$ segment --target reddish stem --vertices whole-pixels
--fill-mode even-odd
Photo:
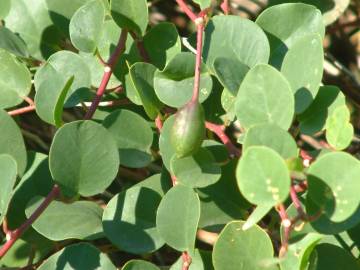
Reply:
[[[161,117],[162,116],[158,115],[155,120],[155,124],[159,132],[160,133],[162,129],[163,125],[161,118]]]
[[[31,105],[21,108],[10,111],[8,111],[8,114],[12,116],[19,115],[29,112],[31,112],[35,110],[35,105]]]
[[[303,181],[299,182],[301,183],[296,184],[293,186],[294,190],[298,193],[306,191],[308,187],[307,181],[305,180]]]
[[[197,19],[197,15],[191,10],[185,2],[184,0],[176,0],[177,3],[180,7],[193,22]]]
[[[140,55],[144,62],[149,63],[150,63],[150,58],[145,48],[143,40],[137,36],[134,32],[130,32],[131,35],[134,40],[138,51]]]
[[[223,0],[223,1],[220,6],[223,11],[225,15],[229,15],[230,10],[229,5],[229,0]]]
[[[183,263],[182,266],[182,270],[188,270],[191,264],[191,258],[187,251],[184,251],[182,254]]]
[[[7,235],[8,241],[1,247],[0,252],[0,259],[4,256],[13,245],[22,235],[36,220],[43,212],[55,198],[59,196],[60,192],[59,186],[55,185],[54,186],[54,187],[41,204],[25,222],[17,229],[13,231],[9,231]]]
[[[219,137],[222,142],[227,148],[229,152],[231,157],[240,157],[241,153],[239,149],[236,148],[236,147],[225,133],[224,131],[225,127],[222,125],[217,125],[210,122],[206,122],[205,124],[207,129],[208,129],[213,132]]]
[[[198,102],[199,96],[200,83],[201,69],[201,61],[203,42],[204,22],[204,18],[200,18],[196,19],[199,20],[197,24],[197,47],[196,62],[195,66],[194,85],[192,101],[194,102]]]
[[[125,51],[126,41],[128,33],[126,30],[122,30],[117,46],[104,68],[104,72],[102,80],[90,107],[85,116],[84,119],[91,119],[97,108],[100,102],[105,91],[111,76],[113,72],[113,70],[121,54]]]
[[[290,190],[290,196],[294,206],[296,209],[300,218],[303,220],[307,220],[307,216],[305,212],[302,207],[301,203],[297,195],[297,193],[294,187],[294,186],[291,185]]]
[[[289,218],[284,205],[281,202],[276,208],[276,209],[278,212],[281,219],[281,222],[283,226],[284,230],[284,232],[280,249],[279,253],[279,257],[283,257],[286,253],[288,248],[288,244],[292,227],[292,223],[290,219]]]

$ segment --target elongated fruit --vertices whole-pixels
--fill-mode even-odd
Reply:
[[[204,111],[202,105],[197,101],[191,101],[188,103],[176,113],[174,123],[171,132],[171,142],[173,146],[178,157],[183,157],[188,156],[194,153],[198,150],[201,145],[205,135],[205,120]]]

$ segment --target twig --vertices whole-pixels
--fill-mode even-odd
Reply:
[[[135,42],[137,49],[140,55],[144,62],[149,63],[150,63],[150,58],[145,48],[143,40],[136,35],[135,32],[131,31],[130,33]]]
[[[184,0],[176,0],[177,3],[180,7],[193,22],[197,19],[197,15],[188,7]]]
[[[209,232],[202,229],[198,229],[197,234],[196,233],[197,239],[198,239],[203,242],[213,246],[216,242],[219,236],[217,233]]]
[[[284,205],[281,202],[276,208],[276,209],[278,212],[281,219],[281,222],[284,228],[284,234],[282,240],[281,246],[279,252],[279,257],[283,257],[286,253],[288,249],[288,244],[292,227],[292,223],[288,216]]]
[[[90,107],[85,116],[84,119],[91,119],[97,108],[106,89],[108,83],[113,72],[113,70],[121,54],[124,52],[128,33],[127,30],[122,30],[117,46],[104,68],[104,72],[102,80]]]
[[[187,251],[184,251],[182,254],[183,263],[182,266],[182,270],[188,270],[191,264],[192,259],[191,258]]]
[[[160,133],[162,129],[163,125],[161,118],[161,117],[162,116],[158,115],[155,120],[155,124],[159,132]]]
[[[223,0],[223,1],[220,6],[223,11],[225,15],[229,15],[230,10],[229,5],[229,0]]]
[[[200,83],[201,69],[201,61],[203,42],[204,22],[203,16],[198,18],[196,18],[195,22],[197,26],[197,47],[196,62],[195,69],[194,82],[194,86],[192,100],[194,102],[198,102],[199,96]]]
[[[12,116],[19,115],[29,112],[31,112],[35,110],[35,105],[31,105],[17,109],[13,109],[15,110],[8,111],[8,114]]]
[[[13,231],[8,231],[7,235],[6,236],[7,242],[1,247],[0,252],[0,259],[4,256],[13,245],[22,235],[36,220],[43,212],[49,205],[54,199],[58,197],[60,193],[60,188],[56,185],[54,185],[54,187],[41,204],[25,222],[17,229]]]
[[[235,157],[240,157],[241,153],[239,149],[236,148],[236,147],[225,133],[224,131],[225,127],[222,125],[220,125],[214,124],[210,122],[206,122],[205,124],[207,129],[208,129],[216,134],[227,148],[229,152],[230,156],[230,157],[234,158]]]

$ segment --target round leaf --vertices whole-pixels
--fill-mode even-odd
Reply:
[[[15,55],[19,57],[25,57],[25,58],[29,57],[29,54],[27,46],[25,43],[20,37],[4,26],[0,27],[0,48],[2,48]],[[9,0],[5,0],[5,4],[7,1]],[[1,11],[1,6],[0,9]]]
[[[129,1],[127,0],[111,0],[111,13],[114,20],[120,28],[135,31],[138,35],[142,36],[144,33],[148,23],[148,9],[146,0],[133,0]]]
[[[176,55],[166,66],[164,70],[155,72],[154,83],[155,92],[160,100],[161,101],[169,106],[178,108],[184,106],[191,99],[193,92],[195,61],[193,53],[183,52]],[[201,70],[199,101],[202,102],[210,95],[212,87],[212,80],[210,75],[207,70],[206,66],[202,63]]]
[[[239,188],[244,197],[250,202],[257,205],[276,205],[284,201],[288,196],[290,188],[290,176],[285,162],[279,154],[270,148],[263,146],[252,146],[246,150],[240,160],[236,170],[237,180]]]
[[[70,107],[74,106],[84,99],[84,96],[88,95],[91,82],[91,75],[89,68],[79,55],[69,51],[60,51],[50,56],[47,62],[54,69],[60,74],[67,80],[74,75],[74,81],[69,90],[66,101],[65,107]],[[49,65],[44,65],[37,71],[34,78],[35,90],[37,91],[42,83],[48,81],[49,76],[54,72],[49,68]]]
[[[286,130],[291,126],[294,113],[294,97],[289,84],[282,74],[269,65],[262,64],[256,66],[249,71],[241,85],[235,103],[235,111],[238,119],[243,127],[248,128],[253,125],[263,123],[273,123]]]
[[[256,22],[265,32],[268,36],[271,49],[271,57],[270,62],[276,66],[280,67],[287,50],[291,48],[299,38],[309,34],[320,34],[321,37],[324,37],[325,29],[320,11],[313,6],[300,3],[286,3],[284,4],[278,5],[268,8],[258,16]]]
[[[176,116],[172,115],[163,123],[163,125],[160,136],[159,141],[160,154],[161,154],[164,165],[167,169],[167,170],[171,171],[171,159],[175,153],[175,150],[171,142],[171,132],[175,118],[174,117]]]
[[[234,221],[227,224],[220,234],[218,239],[215,244],[213,252],[213,263],[216,270],[261,270],[266,269],[267,260],[271,260],[273,256],[273,248],[270,237],[260,227],[256,225],[245,231],[242,229],[244,222],[242,221]]]
[[[53,140],[50,151],[49,159],[50,168],[53,178],[61,187],[62,192],[68,196],[73,196],[79,193],[84,196],[91,196],[104,191],[108,187],[115,177],[118,171],[119,163],[119,157],[115,140],[113,139],[111,135],[105,128],[98,124],[91,121],[77,121],[66,124],[58,130]]]
[[[156,219],[157,229],[162,237],[168,245],[179,251],[192,251],[194,248],[198,224],[200,216],[200,203],[198,195],[191,188],[181,185],[177,185],[169,190],[162,199],[158,208]]]
[[[352,141],[354,134],[354,129],[350,121],[350,112],[346,105],[344,105],[335,109],[333,113],[328,117],[326,124],[326,139],[335,149],[340,150],[344,149],[349,146]]]
[[[86,243],[80,243],[68,246],[49,257],[38,269],[41,270],[52,270],[56,269],[67,270],[81,270],[79,269],[94,270],[100,269],[105,270],[116,270],[116,268],[105,254],[101,253],[97,248],[90,244]]]
[[[0,169],[1,173],[0,182],[1,187],[0,192],[0,223],[1,225],[7,212],[9,205],[11,199],[13,194],[13,189],[15,185],[17,173],[17,166],[16,162],[10,155],[6,154],[0,154]]]
[[[136,186],[120,193],[111,199],[104,212],[103,219],[103,225],[104,231],[109,240],[121,249],[131,253],[138,254],[148,253],[158,249],[165,243],[160,236],[156,227],[156,211],[161,200],[161,195],[156,191],[146,187]]]
[[[337,222],[343,221],[352,215],[358,207],[360,200],[358,194],[360,190],[360,182],[353,180],[360,177],[360,162],[349,154],[341,152],[333,152],[324,155],[317,159],[310,167],[308,171],[308,181],[309,187],[308,196],[319,206],[323,208],[325,213],[332,221]]]
[[[31,87],[31,75],[25,64],[18,61],[15,56],[0,48],[0,108],[7,108],[12,107],[19,104],[23,102],[24,98],[29,94]]]
[[[253,22],[247,19],[240,18],[239,16],[214,16],[209,22],[206,27],[203,52],[204,62],[212,69],[216,58],[221,57],[235,59],[250,68],[259,63],[267,63],[270,55],[270,49],[268,39],[262,30]]]
[[[266,146],[274,150],[279,154],[285,159],[293,158],[298,156],[298,152],[296,143],[292,136],[288,132],[273,124],[259,124],[252,127],[246,132],[243,144],[243,151],[252,146],[260,145]]]
[[[98,0],[94,0],[88,2],[77,10],[71,19],[69,27],[70,36],[71,40],[75,47],[81,51],[92,53],[94,52],[97,46],[103,27],[105,16],[105,10],[102,1]]]
[[[159,270],[159,268],[155,265],[149,262],[141,260],[132,260],[128,262],[123,266],[122,270]]]
[[[282,73],[290,83],[292,90],[295,95],[295,111],[299,113],[303,112],[311,103],[315,97],[319,89],[323,74],[324,57],[322,40],[319,34],[311,34],[297,40],[289,50],[285,56],[281,68]],[[309,73],[309,67],[311,67],[311,71]]]
[[[102,208],[93,202],[87,201],[78,201],[70,204],[57,201],[53,201],[32,225],[35,230],[47,238],[54,241],[59,241],[67,239],[94,239],[102,237],[102,227],[101,218],[103,213]],[[28,204],[26,211],[26,216],[29,218],[32,213],[37,209],[44,199],[43,197],[34,197]]]
[[[178,182],[186,186],[193,187],[204,187],[213,184],[219,180],[221,176],[221,168],[216,162],[214,157],[209,150],[204,148],[200,148],[196,153],[190,156],[182,158],[177,158],[175,154],[171,161],[171,170],[175,176]]]
[[[153,139],[153,133],[147,121],[137,114],[128,110],[116,110],[106,117],[103,122],[103,126],[111,133],[117,144],[119,151],[121,163],[122,165],[133,168],[139,168],[147,166],[151,160],[150,149]]]
[[[27,156],[24,141],[21,132],[19,128],[13,119],[4,111],[0,110],[0,154],[8,154],[14,158],[17,164],[18,174],[20,176],[22,176],[25,170],[27,163]]]
[[[151,119],[155,119],[159,113],[159,112],[163,105],[156,96],[153,84],[154,79],[154,75],[156,70],[155,66],[151,65],[151,64],[139,62],[134,64],[129,71],[130,77],[137,95],[140,99],[146,113]],[[129,95],[128,91],[126,95]]]
[[[337,246],[325,243],[324,243],[315,247],[314,251],[311,255],[309,269],[316,270],[335,270],[342,269],[351,270],[355,270],[359,269],[359,265],[356,259],[350,253],[343,249]]]

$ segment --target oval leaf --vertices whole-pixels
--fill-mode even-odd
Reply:
[[[60,185],[63,193],[67,196],[74,196],[78,194],[85,196],[91,196],[104,191],[108,187],[115,177],[118,171],[119,163],[119,158],[116,143],[109,132],[102,126],[91,121],[77,121],[66,124],[58,130],[53,140],[50,151],[49,158],[50,169],[54,180]]]
[[[200,203],[198,195],[191,188],[180,185],[177,185],[168,191],[162,199],[157,212],[156,222],[159,233],[168,245],[179,251],[193,251],[195,243],[197,229],[200,216]]]

